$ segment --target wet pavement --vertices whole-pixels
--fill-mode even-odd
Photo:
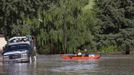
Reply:
[[[14,62],[4,63],[0,62],[0,75],[134,75],[134,56],[129,56],[123,55],[117,56],[103,56],[98,60],[65,60],[60,57],[60,55],[41,55],[37,57],[37,62],[33,63],[12,63]]]

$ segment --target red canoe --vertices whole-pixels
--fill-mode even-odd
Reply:
[[[94,59],[98,59],[102,56],[98,55],[94,55],[84,56],[75,56],[63,55],[62,58],[66,60],[87,60]]]

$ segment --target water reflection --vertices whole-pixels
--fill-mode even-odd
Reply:
[[[98,68],[96,69],[98,69],[98,73],[102,74],[103,75],[134,75],[134,64],[133,60],[134,62],[134,57],[132,56],[113,56],[111,57],[102,57],[104,58],[100,60],[98,64]]]
[[[81,60],[77,61],[72,61],[68,62],[64,61],[63,63],[65,64],[59,67],[55,67],[51,69],[52,71],[57,72],[79,72],[82,71],[80,72],[84,71],[82,72],[88,71],[92,71],[96,68],[94,67],[97,67],[96,61],[94,60],[86,61],[88,60]]]
[[[123,56],[125,57],[120,56],[116,57],[110,57],[106,56],[101,58],[102,59],[96,60],[63,60],[60,56],[56,55],[57,56],[53,55],[51,56],[47,55],[49,56],[39,56],[37,60],[37,63],[12,63],[14,62],[6,63],[2,64],[2,62],[0,62],[0,75],[134,75],[134,57],[129,57]]]
[[[32,65],[34,64],[24,63],[18,63],[10,62],[8,63],[3,63],[3,70],[4,74],[2,75],[36,75],[36,64]]]

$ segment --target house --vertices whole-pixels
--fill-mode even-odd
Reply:
[[[0,53],[3,49],[3,48],[7,43],[6,39],[5,39],[4,35],[0,34]]]

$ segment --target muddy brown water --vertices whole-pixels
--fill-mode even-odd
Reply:
[[[98,60],[64,60],[59,56],[61,55],[41,55],[37,57],[37,62],[35,63],[15,63],[11,62],[5,63],[0,62],[0,75],[134,75],[134,56],[127,56],[123,55],[115,56],[103,56]]]

